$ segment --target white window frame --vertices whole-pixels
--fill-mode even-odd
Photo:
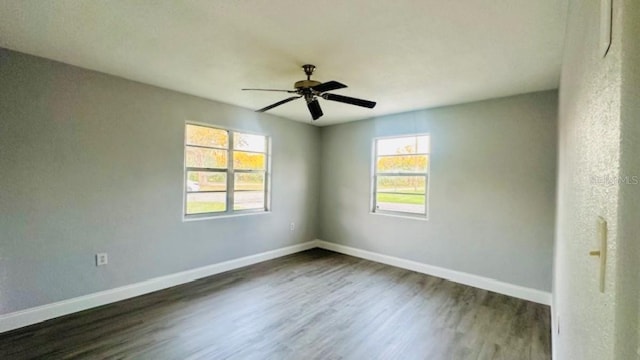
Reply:
[[[370,213],[384,215],[417,219],[428,220],[429,212],[429,203],[430,199],[429,192],[431,172],[430,173],[431,159],[431,133],[417,133],[415,134],[393,135],[391,136],[377,137],[373,139],[372,152],[371,202],[370,205]],[[420,213],[389,210],[381,210],[377,208],[377,180],[378,176],[425,176],[425,213]],[[427,155],[427,167],[425,172],[418,172],[386,173],[378,172],[377,166],[378,160],[378,141],[390,139],[419,137],[420,136],[429,136],[429,148],[426,153],[416,153],[415,155]],[[415,154],[404,154],[407,155],[413,155]],[[380,155],[383,156],[390,156],[388,155]]]
[[[184,135],[183,154],[184,164],[183,168],[184,172],[183,177],[184,182],[183,187],[183,220],[197,220],[228,217],[233,216],[270,213],[271,203],[270,199],[271,187],[271,137],[265,134],[242,130],[232,129],[226,127],[209,124],[187,121],[184,126]],[[191,171],[195,171],[218,172],[227,174],[226,193],[226,211],[202,213],[194,214],[187,214],[188,174]],[[265,182],[264,187],[264,208],[233,210],[234,201],[235,173],[264,173]],[[265,170],[257,170],[234,169],[233,164],[234,140],[234,133],[239,133],[251,135],[257,135],[265,137],[265,152],[261,152],[242,150],[237,150],[244,152],[265,154]],[[210,168],[188,167],[186,161],[186,156],[187,146],[219,150],[223,150],[227,152],[227,169],[222,169]],[[228,135],[228,149],[194,145],[187,145],[186,130],[189,125],[211,128],[212,129],[226,131]]]

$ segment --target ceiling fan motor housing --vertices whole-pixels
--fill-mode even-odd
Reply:
[[[299,89],[310,88],[321,84],[321,82],[313,80],[300,80],[302,81],[298,81],[294,84],[294,88]]]

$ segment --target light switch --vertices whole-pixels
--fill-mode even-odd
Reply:
[[[600,267],[599,271],[600,279],[599,277],[600,292],[604,294],[605,284],[605,272],[606,268],[607,246],[607,221],[602,217],[598,217],[597,230],[598,242],[600,249]]]
[[[599,249],[590,251],[588,255],[594,256],[598,256],[600,261],[599,268],[599,288],[601,293],[604,293],[605,287],[605,273],[606,267],[607,245],[607,224],[606,220],[602,217],[598,217],[596,233],[597,233],[597,241]]]

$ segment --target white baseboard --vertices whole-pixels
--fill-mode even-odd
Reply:
[[[319,240],[315,240],[299,244],[244,257],[185,271],[151,279],[137,283],[40,306],[2,315],[0,315],[0,333],[26,326],[58,317],[142,295],[186,283],[209,276],[299,252],[317,247],[389,265],[414,271],[442,278],[463,284],[547,305],[551,305],[551,293],[506,283],[492,279],[404,259]]]
[[[0,316],[0,333],[65,315],[123,300],[145,294],[190,282],[205,277],[269,260],[299,252],[316,247],[317,241],[307,242],[219,263],[177,273],[151,279],[141,282],[53,303],[6,314]]]
[[[551,305],[551,293],[539,290],[511,284],[480,276],[439,267],[391,256],[342,245],[321,240],[316,240],[315,243],[317,247],[389,265],[410,270],[445,279],[458,283],[471,286],[522,299],[546,305]]]

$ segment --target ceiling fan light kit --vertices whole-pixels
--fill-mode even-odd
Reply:
[[[241,90],[270,91],[283,92],[295,94],[299,96],[293,96],[280,101],[255,111],[258,112],[264,112],[294,100],[304,97],[313,120],[317,120],[324,115],[318,100],[319,97],[326,100],[339,102],[369,108],[375,108],[376,102],[335,94],[326,92],[344,88],[348,86],[336,81],[330,81],[323,83],[310,79],[316,67],[311,64],[304,64],[302,68],[308,79],[297,81],[294,85],[295,90],[266,89],[250,88],[246,88]]]

